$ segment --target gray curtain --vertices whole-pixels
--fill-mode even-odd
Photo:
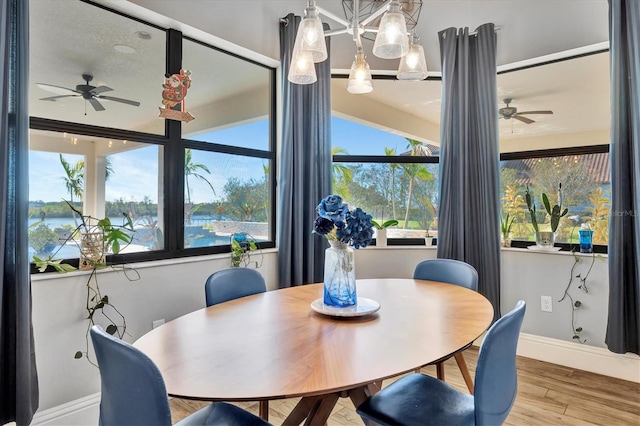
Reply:
[[[298,26],[301,18],[290,13],[280,24],[280,34],[282,101],[282,139],[278,186],[278,259],[280,287],[284,287],[322,281],[326,240],[312,233],[316,213],[315,209],[321,199],[331,192],[331,140],[330,59],[316,65],[318,81],[309,85],[298,85],[290,83],[287,79],[292,51]]]
[[[449,28],[439,33],[442,73],[442,93],[439,207],[437,253],[438,257],[465,261],[477,269],[479,276],[478,290],[493,304],[496,319],[500,317],[500,248],[499,215],[499,163],[496,67],[496,37],[494,25],[489,23],[478,28],[476,35],[470,35],[468,28],[461,29]]]
[[[19,425],[29,425],[38,406],[38,389],[31,315],[30,268],[28,256],[27,226],[28,220],[28,74],[28,2],[23,0],[2,0],[0,7],[0,54],[2,61],[0,72],[0,258],[4,259],[0,267],[2,278],[0,282],[0,424],[15,421]]]
[[[609,231],[609,304],[606,343],[611,351],[618,353],[630,352],[640,354],[640,0],[609,0],[609,14],[611,101],[611,213]]]

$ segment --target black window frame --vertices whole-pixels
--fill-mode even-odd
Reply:
[[[545,158],[566,156],[592,154],[610,153],[610,144],[599,144],[597,145],[591,145],[575,147],[558,148],[501,153],[500,156],[500,161],[519,160],[535,158]],[[536,245],[534,241],[511,240],[511,248],[525,248]],[[561,251],[574,251],[579,252],[579,244],[559,243],[558,242],[553,245],[561,248]],[[608,254],[608,245],[598,244],[593,244],[593,252],[600,254]]]
[[[277,120],[276,95],[276,68],[261,63],[184,35],[178,30],[162,27],[88,0],[80,0],[87,4],[144,24],[166,33],[166,61],[165,72],[171,74],[179,73],[182,66],[182,48],[184,39],[264,68],[269,71],[269,144],[267,150],[263,150],[218,144],[182,138],[182,121],[165,119],[165,134],[154,134],[29,116],[29,129],[81,135],[85,136],[125,140],[163,147],[163,182],[165,227],[164,231],[164,248],[159,250],[113,255],[108,255],[106,259],[107,264],[120,264],[218,254],[231,252],[230,244],[204,247],[184,248],[184,166],[185,150],[190,148],[202,151],[214,152],[266,159],[270,161],[269,174],[270,215],[269,220],[269,241],[257,242],[258,249],[276,248],[275,240],[277,229],[276,202],[276,181],[277,159],[276,124]],[[78,267],[79,259],[64,259],[65,263]],[[33,262],[31,262],[31,273],[39,273]],[[55,271],[50,267],[46,272]]]
[[[576,147],[571,147],[511,152],[500,153],[500,161],[517,160],[532,158],[539,158],[602,153],[609,153],[610,149],[610,144],[601,144]],[[332,163],[374,163],[383,164],[402,163],[439,164],[439,156],[395,156],[373,155],[332,155]],[[424,239],[412,238],[388,238],[387,242],[388,246],[425,245]],[[535,244],[535,242],[528,241],[512,240],[511,244],[511,248],[526,248]],[[555,247],[561,247],[561,251],[579,251],[578,244],[562,243],[556,243]],[[608,245],[594,244],[593,249],[594,253],[605,254],[608,252]],[[433,245],[437,245],[437,239],[434,238]],[[372,245],[376,246],[375,239]]]
[[[366,163],[389,164],[439,164],[439,156],[405,156],[367,155],[332,155],[332,163]],[[415,246],[426,245],[425,238],[387,238],[387,246]],[[437,238],[433,238],[432,243],[434,247],[437,245]],[[374,238],[371,245],[376,246],[378,241]],[[393,161],[388,160],[393,159]]]

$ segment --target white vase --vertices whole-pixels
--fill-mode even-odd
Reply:
[[[387,245],[387,230],[388,229],[385,228],[381,229],[377,229],[376,232],[376,247],[386,247]]]
[[[432,247],[433,243],[433,237],[425,237],[425,246],[430,247]]]
[[[536,245],[542,248],[549,248],[554,246],[555,238],[555,233],[550,231],[537,231],[536,234]]]

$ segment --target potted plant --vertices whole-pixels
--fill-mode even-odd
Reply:
[[[66,244],[76,244],[79,249],[79,270],[91,270],[86,285],[86,307],[88,324],[85,336],[86,345],[84,349],[75,353],[74,358],[79,359],[85,357],[92,365],[97,366],[89,357],[89,331],[96,322],[98,314],[102,314],[102,321],[106,322],[105,329],[107,333],[123,338],[126,331],[126,321],[124,316],[113,304],[108,295],[102,294],[98,281],[97,270],[110,266],[105,259],[107,254],[117,255],[132,242],[132,236],[135,232],[132,221],[127,213],[123,213],[123,225],[112,224],[109,218],[98,219],[88,215],[84,215],[70,203],[66,202],[75,215],[81,218],[81,222],[61,243],[59,249],[45,258],[33,257],[34,263],[40,272],[44,272],[50,267],[61,273],[69,272],[77,269],[71,265],[64,263],[62,259],[56,259],[57,254]],[[133,275],[121,264],[128,280],[134,281],[140,278],[136,270]]]
[[[428,226],[425,232],[425,246],[430,247],[433,245],[433,236],[431,236],[429,231],[430,229]]]
[[[506,217],[500,216],[501,236],[501,243],[502,247],[510,247],[511,241],[510,235],[512,226],[516,216],[510,218],[509,212]]]
[[[398,225],[399,222],[395,219],[389,220],[381,223],[371,219],[371,222],[376,229],[376,246],[383,247],[387,245],[387,228]]]
[[[533,196],[530,192],[528,186],[526,187],[525,198],[530,215],[532,225],[536,234],[536,243],[539,247],[546,248],[553,247],[555,240],[555,234],[559,225],[560,218],[566,216],[568,212],[568,208],[562,209],[562,184],[558,183],[558,204],[551,206],[547,194],[542,193],[543,204],[548,215],[550,216],[549,231],[545,230],[541,230],[537,221],[536,212],[536,208]]]
[[[238,233],[233,233],[230,238],[231,252],[231,261],[232,267],[249,267],[251,263],[255,263],[255,267],[258,268],[262,265],[262,253],[259,252],[260,256],[259,260],[251,262],[251,252],[258,250],[257,242],[251,235],[245,232],[240,232]]]

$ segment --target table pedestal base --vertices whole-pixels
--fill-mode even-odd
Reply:
[[[356,408],[368,398],[373,395],[381,389],[382,382],[376,382],[345,391],[315,396],[303,397],[285,420],[282,426],[295,426],[299,425],[304,421],[304,426],[319,425],[325,425],[332,411],[340,397],[350,398]]]

